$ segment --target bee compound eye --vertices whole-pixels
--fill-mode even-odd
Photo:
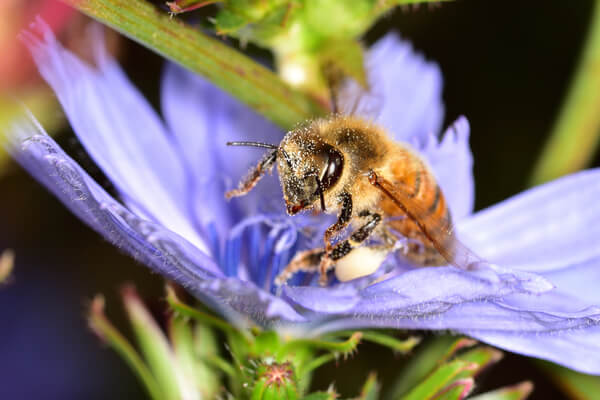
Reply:
[[[321,183],[322,181],[323,190],[326,190],[336,184],[340,177],[342,172],[343,168],[344,161],[343,156],[339,151],[332,146],[328,145],[326,149],[326,163],[325,168],[322,174]]]

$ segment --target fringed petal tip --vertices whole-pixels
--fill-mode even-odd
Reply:
[[[368,54],[367,61],[369,72],[369,80],[374,94],[383,97],[383,104],[378,121],[391,132],[396,139],[402,141],[408,141],[412,138],[420,138],[424,141],[429,133],[440,133],[444,114],[444,109],[442,98],[443,79],[439,66],[435,63],[427,61],[422,55],[414,51],[412,46],[409,42],[401,40],[397,34],[390,33],[375,43]]]
[[[432,170],[441,188],[448,203],[454,221],[457,222],[469,215],[473,212],[475,196],[474,191],[473,166],[473,159],[469,143],[470,125],[466,117],[460,115],[446,130],[439,139],[437,134],[430,132],[425,141],[418,137],[412,137],[411,144],[424,156]]]
[[[183,167],[180,154],[158,116],[140,93],[136,90],[116,63],[112,62],[105,53],[103,40],[98,32],[91,38],[100,62],[98,68],[91,67],[63,48],[43,21],[37,20],[31,31],[23,33],[30,48],[41,74],[53,88],[76,134],[88,153],[113,183],[129,206],[141,212],[187,239],[204,251],[208,251],[205,240],[193,225],[193,214],[190,209],[186,172]]]

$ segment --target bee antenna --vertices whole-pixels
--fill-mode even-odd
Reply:
[[[324,196],[322,184],[318,177],[316,175],[315,177],[317,185],[317,191],[320,197],[320,200],[322,212],[326,212],[326,210]]]
[[[272,149],[278,149],[278,146],[271,144],[259,142],[245,141],[235,141],[231,142],[227,142],[226,145],[229,146],[241,146],[256,147]]]

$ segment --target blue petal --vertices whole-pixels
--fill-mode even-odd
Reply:
[[[220,269],[213,259],[178,235],[153,222],[142,219],[114,200],[70,158],[61,149],[41,128],[35,121],[25,120],[14,126],[9,133],[12,143],[11,152],[20,164],[42,183],[76,215],[116,246],[160,274],[179,283],[199,299],[237,324],[244,325],[248,318],[266,326],[279,324],[283,321],[300,323],[306,320],[286,302],[258,288],[252,283],[224,277]]]
[[[122,206],[113,199],[69,157],[61,149],[33,120],[24,120],[13,126],[9,136],[13,142],[11,153],[23,167],[42,183],[81,219],[120,248],[158,272],[187,286],[191,284],[196,277],[219,276],[220,271],[214,262],[202,252],[177,235],[152,222],[141,219]],[[169,254],[169,247],[174,251]]]
[[[357,290],[347,284],[342,288],[331,288],[307,286],[283,286],[283,293],[290,301],[306,309],[320,313],[335,313],[346,312],[352,309],[358,304],[361,299]]]
[[[212,219],[212,209],[216,210],[216,215],[224,215],[231,206],[222,200],[225,189],[233,189],[247,173],[249,169],[257,165],[264,153],[265,149],[230,147],[226,146],[226,142],[247,140],[271,143],[277,146],[284,136],[283,131],[232,97],[204,79],[173,64],[167,66],[163,80],[163,110],[166,119],[198,182],[216,182],[202,196],[210,207],[206,207],[199,202],[198,213],[203,220]],[[234,199],[230,202],[246,215],[254,213],[258,210],[276,210],[283,211],[282,196],[278,180],[267,175],[255,190],[243,197]],[[224,230],[232,225],[232,220],[217,221]],[[265,199],[272,199],[267,205]],[[210,214],[206,213],[207,208],[211,210]]]
[[[596,375],[600,375],[600,357],[596,357],[600,352],[600,327],[597,322],[600,316],[596,315],[588,320],[584,319],[580,322],[582,326],[563,330],[549,330],[543,333],[528,334],[526,335],[518,331],[508,333],[504,332],[474,331],[464,332],[469,336],[503,349],[528,356],[546,359],[584,373]]]
[[[472,217],[459,223],[457,227],[460,235],[465,243],[484,258],[507,267],[536,272],[551,271],[581,264],[600,257],[600,168],[581,172],[532,189],[478,213]]]
[[[97,37],[95,41],[98,69],[91,68],[61,46],[45,23],[39,19],[31,27],[32,32],[24,32],[21,37],[27,44],[42,75],[55,91],[75,132],[87,151],[115,185],[131,207],[150,216],[205,250],[206,246],[190,222],[185,207],[187,193],[186,178],[179,156],[157,115],[139,92],[132,86],[116,63],[105,54],[102,41]]]
[[[350,310],[340,313],[339,319],[319,325],[314,332],[357,327],[393,327],[407,329],[451,329],[508,350],[553,361],[574,369],[600,375],[600,328],[600,296],[597,289],[600,261],[600,231],[597,226],[600,219],[600,208],[596,200],[600,197],[600,169],[582,172],[528,191],[461,222],[459,231],[467,244],[487,259],[509,265],[514,269],[491,268],[498,276],[462,271],[451,268],[431,268],[411,271],[366,288],[359,293],[363,300]],[[519,269],[543,272],[538,276]]]
[[[373,88],[374,96],[381,96],[382,107],[377,122],[390,131],[395,139],[401,141],[407,141],[416,139],[426,140],[429,134],[438,134],[441,130],[441,125],[443,121],[444,109],[441,95],[443,83],[442,77],[439,67],[434,63],[426,61],[422,55],[415,53],[410,43],[403,41],[395,34],[391,33],[379,40],[369,51],[366,62],[369,73],[370,84]]]
[[[468,121],[465,117],[461,116],[446,130],[439,143],[436,136],[431,134],[428,139],[421,147],[416,147],[428,162],[441,188],[448,203],[454,221],[459,221],[473,212],[474,200],[473,160],[469,145],[469,137],[470,129]]]

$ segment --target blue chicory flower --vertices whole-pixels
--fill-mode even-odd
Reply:
[[[315,244],[302,231],[323,226],[322,219],[286,216],[277,178],[265,178],[250,195],[226,203],[223,196],[260,157],[259,150],[226,148],[226,141],[245,139],[279,143],[284,133],[204,80],[174,65],[167,65],[162,82],[162,121],[104,50],[102,41],[94,41],[97,68],[88,66],[62,47],[41,20],[23,34],[41,73],[55,91],[78,138],[118,190],[119,200],[114,199],[56,144],[32,118],[12,127],[13,153],[16,159],[78,216],[107,239],[155,271],[185,286],[191,293],[239,326],[250,323],[294,334],[315,335],[339,329],[382,327],[455,331],[516,353],[547,359],[586,373],[600,374],[600,292],[596,288],[600,275],[600,170],[585,171],[533,189],[486,210],[472,214],[473,198],[472,157],[468,146],[469,124],[462,116],[437,140],[443,115],[441,96],[442,79],[438,67],[414,53],[410,45],[391,34],[378,41],[368,55],[372,78],[380,84],[383,105],[378,120],[398,140],[410,142],[427,159],[448,199],[460,238],[479,255],[500,265],[469,272],[450,267],[412,268],[390,259],[374,276],[320,288],[310,276],[297,278],[277,292],[272,279],[297,251]]]

